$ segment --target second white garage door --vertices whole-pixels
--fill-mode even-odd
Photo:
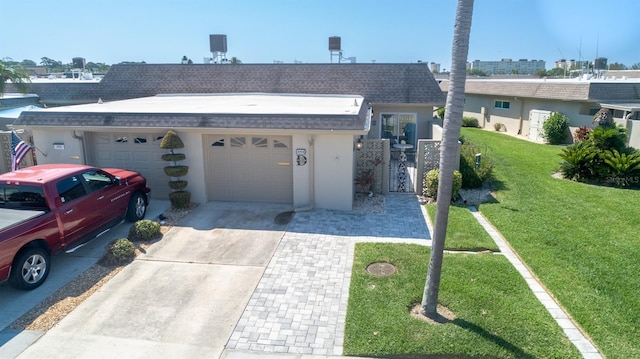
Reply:
[[[207,171],[207,192],[210,200],[243,201],[278,202],[293,203],[293,182],[291,136],[237,135],[207,135],[204,142]]]
[[[165,133],[121,133],[91,133],[91,145],[93,157],[92,165],[104,168],[110,167],[123,168],[140,172],[147,180],[147,184],[151,189],[151,198],[167,198],[171,189],[167,186],[170,179],[164,172],[163,168],[171,163],[162,160],[161,155],[169,151],[160,148],[160,142]]]

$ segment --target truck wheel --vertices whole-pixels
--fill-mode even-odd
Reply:
[[[146,212],[147,200],[146,195],[140,192],[134,193],[129,202],[127,211],[126,218],[129,222],[135,222],[144,219]]]
[[[23,290],[31,290],[36,288],[43,283],[49,274],[50,258],[49,253],[41,247],[32,247],[24,250],[17,256],[13,263],[9,280],[12,287]]]

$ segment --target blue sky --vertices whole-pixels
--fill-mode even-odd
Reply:
[[[356,57],[358,63],[404,63],[421,61],[440,63],[443,69],[449,69],[456,0],[127,0],[95,0],[87,2],[64,0],[0,0],[2,27],[0,34],[0,59],[9,57],[17,62],[28,58],[38,63],[43,56],[70,64],[72,57],[84,57],[88,61],[113,64],[125,61],[144,61],[148,63],[178,63],[184,54],[198,64],[209,56],[209,34],[226,34],[228,46],[227,58],[236,57],[246,63],[300,62],[307,63],[325,63],[331,60],[328,44],[329,36],[340,36],[344,57]],[[629,66],[640,62],[640,28],[635,20],[640,11],[640,0],[620,0],[611,3],[591,0],[475,0],[468,60],[499,60],[503,58],[545,60],[548,70],[559,58],[592,60],[597,56]]]

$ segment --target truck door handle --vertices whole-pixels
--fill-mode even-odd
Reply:
[[[67,214],[71,214],[73,211],[73,209],[70,209],[65,212]]]
[[[102,200],[104,197],[105,196],[102,196],[98,197],[98,200]]]

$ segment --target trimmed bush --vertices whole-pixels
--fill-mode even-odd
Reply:
[[[495,131],[496,131],[500,132],[503,128],[503,124],[501,123],[494,123],[494,127]]]
[[[108,265],[123,265],[131,262],[135,257],[135,247],[132,242],[125,238],[121,238],[112,243],[109,247],[102,260],[103,264]]]
[[[184,160],[186,157],[186,155],[181,153],[169,153],[167,154],[163,154],[161,157],[162,160],[166,161],[170,161],[175,162]]]
[[[173,162],[173,165],[164,167],[164,173],[173,179],[169,183],[169,187],[175,191],[169,194],[169,198],[173,208],[188,208],[190,204],[191,198],[190,192],[183,190],[188,186],[188,181],[182,180],[179,178],[187,175],[189,170],[189,166],[183,165],[177,165],[176,162],[184,160],[187,157],[183,154],[175,153],[174,149],[184,148],[184,144],[178,135],[173,130],[169,130],[162,139],[160,146],[161,148],[170,150],[169,154],[163,154],[161,158],[166,161]]]
[[[169,194],[169,198],[174,208],[182,209],[187,208],[189,207],[191,200],[191,193],[187,191],[176,191]]]
[[[437,200],[437,196],[439,179],[439,169],[434,169],[427,172],[424,177],[423,182],[423,195],[430,198]],[[462,175],[458,170],[454,170],[452,192],[452,200],[456,200],[459,195],[459,191],[462,185]]]
[[[164,167],[164,171],[167,176],[174,177],[178,178],[179,177],[185,176],[188,172],[189,168],[188,166],[180,165],[176,165],[174,166],[168,166]]]
[[[568,137],[569,131],[569,125],[570,121],[568,117],[561,113],[555,112],[543,123],[543,135],[549,144],[556,145],[565,143]]]
[[[463,117],[462,120],[462,127],[472,127],[476,128],[480,127],[479,124],[478,119],[473,117]]]
[[[154,221],[144,219],[146,220],[140,220],[132,224],[130,228],[128,236],[131,241],[135,242],[146,241],[150,241],[156,238],[161,235],[160,228],[160,224]]]
[[[182,180],[179,180],[175,181],[169,181],[168,184],[171,189],[176,190],[182,190],[187,187],[188,183],[188,181]]]

